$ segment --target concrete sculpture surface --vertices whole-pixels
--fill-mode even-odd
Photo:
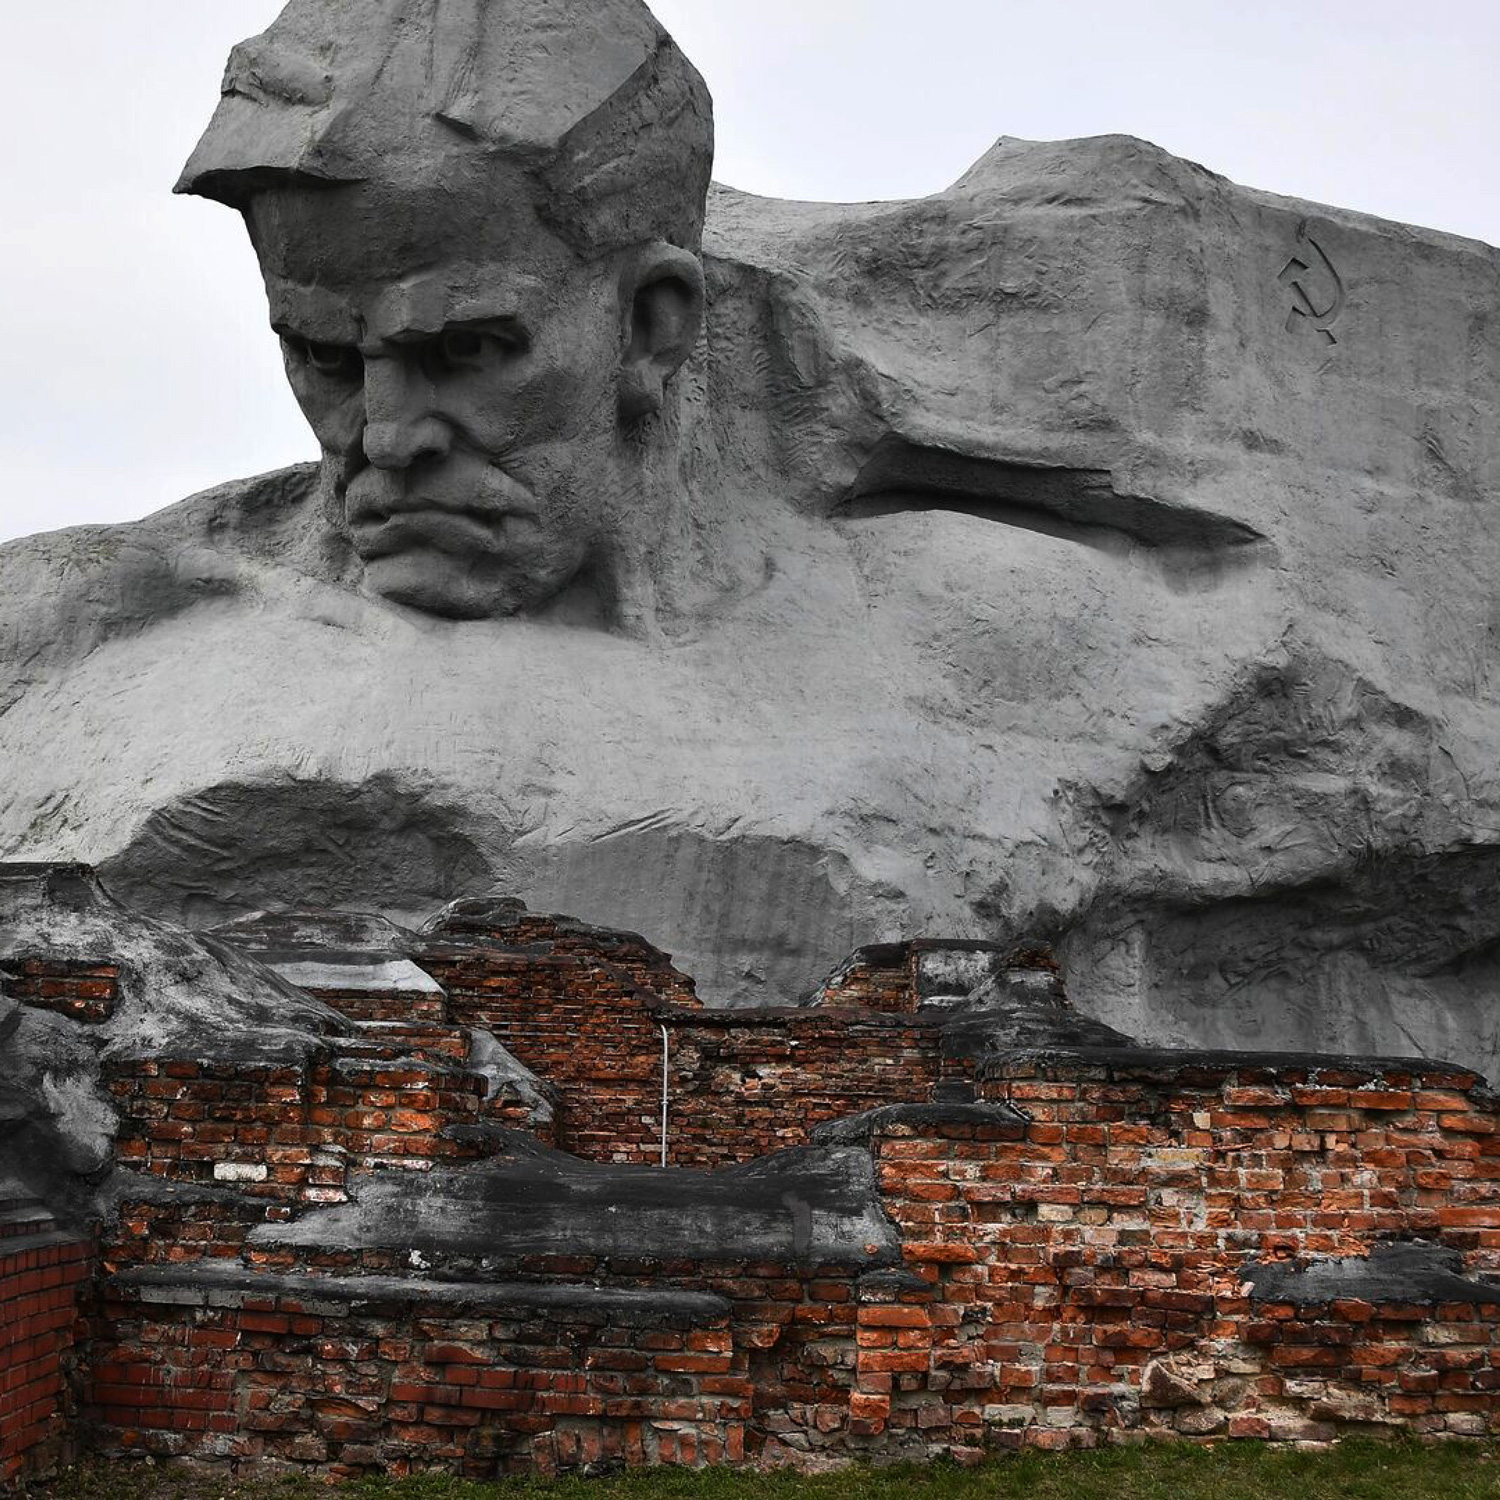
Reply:
[[[133,906],[204,929],[264,906],[320,900],[415,923],[455,893],[492,888],[654,934],[695,973],[709,1002],[788,1002],[854,945],[918,931],[1055,944],[1081,1008],[1146,1040],[1433,1055],[1500,1069],[1500,689],[1494,674],[1500,565],[1500,256],[1479,243],[1256,192],[1127,137],[1044,144],[1003,139],[955,186],[914,203],[784,204],[709,185],[712,115],[706,86],[637,0],[294,0],[268,33],[233,54],[221,105],[180,186],[244,212],[294,389],[322,450],[317,464],[225,485],[138,523],[37,536],[0,548],[0,858],[89,861]]]

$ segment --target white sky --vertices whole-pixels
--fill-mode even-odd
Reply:
[[[1500,242],[1496,155],[1500,140],[1500,2],[1478,0],[925,0],[655,0],[656,13],[703,72],[717,100],[720,180],[767,195],[839,199],[917,196],[947,186],[1001,134],[1042,139],[1119,132],[1142,136],[1246,184]],[[62,525],[135,518],[209,484],[313,456],[313,445],[284,385],[253,262],[236,215],[216,205],[170,196],[171,184],[211,112],[228,47],[270,22],[281,0],[7,0],[7,42],[0,65],[0,322],[4,335],[0,380],[1,539]]]

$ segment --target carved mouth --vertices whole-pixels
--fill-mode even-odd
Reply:
[[[350,517],[350,528],[356,550],[366,560],[392,555],[419,546],[454,553],[481,551],[496,552],[508,550],[517,539],[506,534],[514,530],[516,523],[535,519],[535,512],[524,508],[477,505],[451,506],[418,501],[389,505],[362,503]]]

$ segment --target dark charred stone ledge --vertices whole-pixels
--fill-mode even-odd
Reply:
[[[492,1316],[513,1312],[560,1314],[635,1326],[695,1327],[727,1318],[731,1303],[716,1294],[659,1288],[617,1289],[566,1283],[480,1282],[382,1276],[342,1276],[256,1272],[238,1267],[200,1264],[191,1266],[138,1267],[118,1273],[106,1281],[106,1290],[150,1304],[190,1307],[241,1308],[269,1299],[297,1302],[306,1311],[322,1315],[361,1314],[390,1304],[441,1307],[445,1313],[468,1313]]]
[[[1026,1116],[1010,1105],[1001,1103],[967,1103],[959,1102],[887,1106],[825,1123],[812,1130],[811,1138],[815,1145],[829,1147],[867,1146],[882,1130],[903,1126],[916,1130],[954,1126],[1004,1130],[1020,1139],[1028,1123]]]
[[[1305,1261],[1265,1262],[1249,1267],[1244,1273],[1253,1301],[1308,1306],[1324,1305],[1337,1301],[1420,1306],[1500,1304],[1500,1284],[1463,1276],[1463,1254],[1426,1241],[1377,1244],[1368,1256]]]

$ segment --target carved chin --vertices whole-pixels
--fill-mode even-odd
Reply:
[[[365,584],[369,591],[392,602],[443,618],[469,620],[502,617],[537,607],[553,595],[560,585],[550,580],[492,566],[487,567],[428,549],[413,549],[365,561]]]

